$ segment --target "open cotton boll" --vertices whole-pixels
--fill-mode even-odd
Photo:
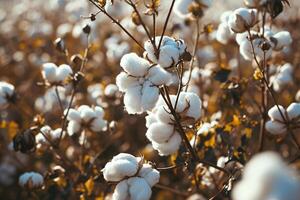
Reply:
[[[23,187],[25,187],[29,189],[36,189],[42,187],[44,183],[44,179],[42,175],[38,173],[34,172],[27,172],[23,174],[19,177],[19,185]]]
[[[292,119],[299,118],[300,116],[300,103],[294,103],[290,104],[286,111],[287,111],[287,115],[289,119],[290,120],[294,120]]]
[[[229,16],[228,21],[228,25],[231,30],[236,33],[241,33],[246,31],[252,27],[254,26],[257,21],[257,11],[252,9],[240,8],[233,11],[233,13]]]
[[[155,85],[159,86],[160,85],[169,85],[172,79],[172,75],[164,69],[158,65],[157,65],[150,68],[148,73],[149,81],[150,81]]]
[[[221,43],[223,44],[227,44],[229,41],[230,40],[232,39],[234,35],[230,30],[226,22],[222,22],[224,23],[219,24],[216,34],[216,40]]]
[[[61,82],[65,81],[67,77],[71,75],[73,72],[70,66],[65,64],[60,65],[57,69],[56,67],[56,82]]]
[[[147,72],[148,68],[149,70],[150,65],[148,61],[140,57],[135,53],[128,53],[130,54],[125,54],[122,58],[120,64],[124,71],[133,76],[138,76],[136,77],[144,76]]]
[[[105,128],[107,123],[103,119],[99,118],[97,118],[93,120],[90,127],[92,131],[96,132],[100,132],[101,131]]]
[[[129,190],[130,198],[132,200],[149,200],[152,194],[152,191],[149,185],[148,184],[145,179],[138,177],[131,177],[133,178],[129,178],[127,182],[129,186]]]
[[[107,181],[113,181],[113,182],[117,181],[121,181],[123,178],[132,176],[136,174],[138,170],[139,166],[138,159],[135,157],[129,154],[125,153],[121,153],[116,156],[114,156],[112,160],[106,164],[104,168],[102,170],[104,178]]]
[[[71,110],[70,108],[68,114],[67,119],[70,121],[75,121],[79,123],[81,122],[81,119],[80,112],[76,110],[71,108]],[[65,110],[64,113],[65,115],[67,112],[67,110]]]
[[[141,106],[143,110],[143,111],[150,110],[154,107],[159,97],[159,89],[153,85],[152,84],[150,81],[146,81],[143,86],[142,89]]]
[[[168,110],[167,106],[159,106],[157,109],[156,114],[158,122],[159,121],[163,123],[169,124],[170,122],[171,124],[174,118],[171,114],[167,113],[169,112],[169,108]]]
[[[173,134],[174,132],[174,127],[171,125],[163,123],[157,122],[152,124],[151,124],[146,133],[146,137],[151,141],[153,141],[157,143],[164,143],[168,141]]]
[[[101,107],[100,106],[96,106],[94,109],[95,115],[96,113],[97,118],[103,118],[105,114],[104,109]]]
[[[80,111],[80,116],[83,121],[85,122],[89,122],[93,119],[96,118],[96,115],[93,109],[86,105],[81,105],[78,109],[79,113]]]
[[[56,81],[56,70],[57,66],[53,63],[46,63],[42,65],[43,70],[42,71],[42,75],[44,79],[50,81],[48,82],[52,83]]]
[[[116,96],[115,95],[118,91],[118,86],[114,84],[110,84],[106,86],[104,92],[105,96],[110,97]]]
[[[153,148],[158,151],[161,156],[167,156],[171,154],[176,153],[180,146],[182,140],[180,136],[176,131],[168,141],[164,143],[160,143],[152,142]]]
[[[70,136],[74,135],[74,134],[79,132],[81,129],[81,124],[76,121],[72,121],[74,120],[70,121],[69,122],[67,127],[67,131]]]
[[[272,36],[275,40],[274,44],[275,42],[274,50],[280,50],[285,47],[289,46],[292,42],[292,38],[289,32],[287,31],[282,31],[280,32],[279,32]]]
[[[240,45],[246,40],[250,41],[248,40],[248,36],[249,36],[247,32],[243,32],[245,33],[240,33],[236,34],[236,38],[235,38],[237,43]],[[257,32],[251,32],[251,34],[255,34]]]
[[[286,125],[282,123],[277,121],[269,120],[270,121],[266,122],[265,126],[266,130],[272,134],[276,135],[278,134],[282,134],[286,132],[287,130]]]
[[[198,95],[194,93],[187,92],[185,96],[185,98],[189,105],[189,107],[185,115],[189,117],[194,118],[196,120],[198,120],[201,116],[201,101]]]
[[[189,6],[195,1],[193,0],[176,0],[174,6],[174,10],[175,14],[179,16],[180,17],[184,18],[188,17],[190,12],[189,11]]]
[[[15,93],[15,87],[12,85],[6,82],[0,81],[0,108],[3,108],[7,107],[9,102],[10,98],[12,98]]]
[[[121,92],[126,92],[127,89],[131,87],[133,87],[139,85],[139,84],[138,80],[134,77],[130,76],[125,72],[121,72],[116,78],[116,84]]]
[[[264,59],[264,55],[267,61],[271,56],[272,54],[272,50],[271,48],[265,52],[262,50],[261,45],[263,44],[264,40],[261,38],[257,38],[253,40],[253,42],[254,50],[256,58],[260,61]],[[244,40],[240,45],[240,52],[243,57],[247,60],[251,60],[254,59],[253,51],[252,49],[251,42],[248,40]]]
[[[128,191],[129,191],[129,187],[127,181],[127,179],[126,179],[122,181],[117,184],[113,194],[112,196],[112,200],[128,200],[130,197]]]
[[[152,168],[153,167],[149,164],[143,164],[143,165],[139,172],[139,176],[145,179],[150,186],[151,187],[152,187],[159,182],[160,174],[161,173],[157,170]]]
[[[155,114],[154,113],[150,113],[150,111],[146,117],[145,116],[146,120],[146,127],[149,128],[151,124],[155,123],[156,121],[157,123],[157,119]]]
[[[124,102],[126,111],[130,114],[134,114],[143,112],[143,111],[141,107],[141,93],[142,87],[140,86],[136,86],[128,89],[124,96]]]
[[[276,120],[282,122],[285,120],[282,118],[282,114],[285,115],[285,110],[283,106],[279,105],[278,108],[276,105],[274,106],[273,107],[269,109],[268,114],[268,115],[272,120]],[[280,112],[279,110],[280,108]]]
[[[45,80],[52,84],[63,84],[63,83],[69,76],[73,74],[73,72],[70,66],[65,64],[60,65],[59,67],[53,63],[46,63],[42,65],[42,75]]]

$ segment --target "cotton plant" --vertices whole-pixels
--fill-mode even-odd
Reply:
[[[300,186],[300,182],[297,177],[296,172],[285,163],[282,160],[279,155],[273,152],[265,152],[254,156],[246,165],[243,171],[242,179],[233,187],[232,196],[233,200],[256,200],[260,199],[269,200],[274,199],[283,200],[296,200],[300,198],[300,194],[299,192]]]
[[[170,155],[174,153],[179,149],[182,139],[176,128],[176,124],[174,120],[174,116],[171,115],[169,109],[161,97],[154,109],[150,112],[148,112],[148,116],[146,118],[146,125],[147,129],[146,136],[151,142],[154,149],[158,151],[161,156],[165,156]],[[198,95],[194,93],[188,92],[181,92],[176,105],[176,95],[170,95],[171,102],[176,112],[180,115],[182,124],[183,122],[192,120],[197,121],[201,116],[201,101]]]
[[[15,88],[12,84],[2,81],[0,81],[0,109],[6,108],[9,104],[11,102],[13,102],[16,94],[15,92]]]
[[[277,92],[281,91],[283,87],[289,84],[292,84],[293,82],[293,66],[289,63],[287,63],[279,67],[277,71],[274,75],[270,76],[270,83],[275,91]]]
[[[232,13],[232,11],[225,11],[221,16],[221,23],[219,25],[217,30],[215,34],[216,34],[216,40],[223,44],[227,44],[230,40],[234,39],[234,35],[235,35],[233,31],[232,31],[228,25],[228,21],[230,16]]]
[[[152,192],[151,188],[159,182],[160,173],[149,164],[144,162],[144,159],[141,157],[136,157],[130,154],[125,153],[121,153],[115,156],[114,156],[112,160],[106,164],[102,170],[104,179],[109,182],[116,183],[116,186],[112,198],[114,200],[124,200],[128,199],[135,200],[147,200],[151,198]]]
[[[161,44],[158,55],[156,55],[157,53],[150,40],[146,41],[144,45],[145,50],[144,54],[146,58],[150,60],[152,63],[157,64],[164,68],[169,68],[177,64],[182,56],[187,52],[187,47],[184,41],[182,40],[177,40],[173,38],[167,36],[163,36],[161,43]],[[158,47],[161,39],[160,35],[154,38],[157,47]]]
[[[52,130],[50,126],[46,125],[46,126],[41,127],[40,131],[35,137],[36,142],[37,146],[37,148],[42,148],[43,146],[47,146],[53,144],[54,142],[54,144],[59,141],[59,139],[63,138],[65,134],[65,131],[62,131],[61,127],[54,130]]]
[[[253,9],[241,8],[237,8],[239,9],[234,10],[228,17],[227,23],[229,27],[233,32],[237,33],[241,33],[245,32],[254,26],[257,22],[257,10]]]
[[[288,130],[288,126],[290,126],[290,128],[293,128],[293,125],[297,125],[298,122],[299,124],[300,116],[300,103],[291,103],[286,110],[283,106],[279,105],[277,107],[276,105],[271,108],[268,112],[268,117],[269,115],[270,119],[265,125],[266,130],[272,134],[274,135],[278,135],[286,133]],[[288,122],[290,124],[285,124]]]
[[[169,85],[172,80],[172,75],[162,67],[159,65],[153,65],[145,59],[140,57],[136,53],[131,53],[123,56],[120,65],[124,71],[119,74],[116,78],[116,84],[121,92],[125,93],[124,96],[124,102],[126,111],[130,114],[140,114],[147,111],[152,109],[155,105],[159,97],[159,86],[164,85]]]
[[[33,189],[38,189],[42,187],[44,183],[44,178],[40,173],[34,172],[25,172],[27,173],[23,173],[19,178],[19,185],[22,187],[27,188],[32,190]]]
[[[72,108],[68,110],[64,110],[66,115],[68,112],[67,118],[68,122],[67,131],[69,135],[73,135],[85,129],[95,132],[99,132],[104,130],[106,127],[107,122],[104,119],[104,113],[105,115],[103,108],[99,106],[91,107],[90,107],[86,105],[82,105],[75,109]]]
[[[73,70],[72,69],[69,65],[63,64],[59,66],[53,63],[44,63],[42,67],[42,75],[46,83],[50,84],[51,85],[59,85],[59,86],[68,84],[68,78],[73,74]]]
[[[205,10],[211,6],[212,2],[211,0],[179,0],[175,2],[174,7],[174,11],[176,15],[182,18],[192,17],[192,13],[190,12],[190,8],[192,5],[193,4],[199,4],[200,7]]]

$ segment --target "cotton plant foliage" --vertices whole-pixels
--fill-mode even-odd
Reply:
[[[121,153],[116,156],[114,156],[112,160],[106,164],[102,170],[103,174],[105,180],[111,182],[116,182],[117,184],[113,194],[112,199],[117,200],[124,200],[128,199],[137,200],[146,200],[150,199],[152,192],[151,188],[157,183],[159,183],[160,173],[149,164],[145,163],[142,157],[135,157],[129,154],[125,153]]]

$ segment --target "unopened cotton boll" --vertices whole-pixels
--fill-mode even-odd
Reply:
[[[236,33],[242,33],[246,31],[255,25],[257,21],[257,11],[252,9],[240,8],[238,9],[237,9],[229,16],[228,21],[228,25],[231,30]]]
[[[53,63],[44,63],[42,67],[42,75],[45,80],[51,84],[64,84],[64,80],[65,82],[67,78],[73,74],[73,72],[70,66],[65,64],[58,66]]]
[[[3,108],[7,107],[9,102],[13,97],[15,93],[15,87],[12,85],[6,82],[0,81],[0,109]]]
[[[38,173],[34,172],[27,172],[23,174],[19,177],[19,184],[20,186],[25,187],[29,189],[37,189],[43,186],[44,182],[44,179],[42,175]]]
[[[289,32],[287,31],[282,31],[280,32],[279,32],[272,36],[273,42],[274,42],[274,46],[273,49],[277,51],[283,49],[285,47],[289,46],[292,42],[292,38]]]

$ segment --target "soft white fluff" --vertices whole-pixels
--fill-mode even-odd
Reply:
[[[10,98],[14,95],[15,91],[15,89],[13,85],[6,82],[0,81],[0,109],[3,108],[7,107],[9,98]]]
[[[291,103],[287,109],[286,108],[288,119],[290,120],[297,119],[295,118],[299,119],[300,115],[300,103],[292,103],[292,105]]]
[[[94,107],[93,108],[86,105],[82,105],[76,109],[71,108],[68,113],[67,120],[69,121],[67,129],[69,135],[72,135],[79,132],[83,127],[86,128],[90,129],[91,131],[98,132],[103,131],[106,126],[107,122],[103,119],[104,115],[104,111],[102,107],[98,106]],[[65,110],[66,114],[67,110]]]
[[[174,153],[176,153],[180,146],[182,140],[180,134],[176,132],[174,132],[174,133],[170,139],[166,142],[164,143],[160,143],[152,142],[152,145],[154,149],[158,151],[161,156],[165,156],[170,155]]]
[[[116,83],[120,91],[125,92],[124,98],[124,102],[126,110],[130,114],[140,114],[147,111],[152,109],[155,105],[158,99],[159,95],[159,86],[165,84],[167,85],[171,83],[172,78],[171,74],[158,65],[151,66],[149,62],[133,53],[124,55],[121,61],[121,66],[125,72],[121,72],[116,79]]]
[[[271,56],[272,54],[272,48],[271,48],[265,52],[262,50],[261,45],[265,42],[264,39],[260,38],[257,38],[252,41],[253,43],[255,55],[256,57],[259,61],[264,60],[264,56],[267,61]],[[254,59],[253,50],[251,44],[251,43],[248,39],[244,39],[240,44],[240,52],[244,59],[248,60],[252,60]]]
[[[51,127],[46,125],[47,126],[43,126],[40,130],[40,133],[39,133],[35,136],[37,145],[38,145],[38,149],[40,146],[41,148],[43,144],[49,144],[49,141],[55,143],[58,139],[63,138],[64,134],[64,133],[61,128],[58,128],[54,130],[51,129]]]
[[[189,11],[189,8],[193,2],[195,2],[194,0],[176,0],[174,6],[174,11],[177,16],[182,18],[186,18],[192,15],[191,14]],[[200,0],[196,2],[198,2],[199,2],[202,7],[203,8],[207,8],[211,6],[212,2],[211,0]]]
[[[171,125],[159,122],[158,122],[151,124],[151,125],[148,129],[146,133],[147,138],[151,141],[158,143],[163,143],[168,141],[174,132],[175,131],[173,126]]]
[[[118,89],[117,85],[113,84],[109,84],[105,87],[104,92],[105,96],[110,97],[116,96],[115,95],[118,91]]]
[[[42,187],[43,183],[44,183],[44,179],[42,175],[36,172],[27,172],[23,174],[19,177],[19,185],[23,187],[25,187],[29,189],[34,189]]]
[[[67,78],[73,74],[73,72],[70,66],[65,64],[58,66],[53,63],[46,63],[42,65],[42,75],[45,80],[51,84],[64,84],[64,80],[65,82]]]
[[[234,34],[230,29],[228,25],[228,21],[230,16],[232,13],[232,11],[225,11],[221,16],[221,22],[218,27],[216,34],[216,40],[223,44],[227,44],[229,40],[233,39],[234,35]]]
[[[142,158],[133,156],[129,154],[125,153],[121,153],[116,156],[114,156],[112,160],[105,165],[104,169],[102,169],[103,174],[105,181],[115,182],[119,182],[116,187],[113,194],[113,200],[125,200],[129,199],[140,200],[146,200],[150,199],[152,192],[151,187],[152,187],[159,182],[160,173],[149,164],[145,163],[141,163]]]
[[[300,187],[300,183],[296,175],[294,170],[288,167],[281,159],[276,153],[270,152],[267,152],[256,155],[246,164],[244,171],[242,180],[236,184],[233,188],[232,196],[234,200],[255,200],[262,199],[269,200],[273,199],[284,200],[294,200],[299,199],[300,195],[299,191]]]
[[[158,64],[162,67],[165,68],[171,67],[172,65],[177,64],[181,55],[185,52],[187,47],[186,46],[183,40],[176,40],[170,37],[166,36],[164,36],[162,40],[159,54],[158,59],[155,53],[155,49],[154,49],[152,44],[149,40],[145,42],[144,47],[146,51],[145,54],[147,58],[153,62],[153,63]],[[158,47],[161,38],[162,37],[159,36],[155,37],[156,46]]]
[[[228,25],[231,30],[236,33],[241,33],[246,31],[255,25],[255,24],[257,20],[257,14],[256,10],[243,8],[238,8],[240,9],[237,9],[229,16],[228,21]]]
[[[283,49],[285,47],[289,46],[292,42],[292,38],[289,32],[287,31],[282,31],[280,32],[279,32],[272,36],[273,39],[275,39],[274,50],[278,50],[276,51]]]
[[[280,67],[279,67],[276,73],[270,77],[270,82],[272,85],[274,90],[278,92],[285,86],[293,83],[293,66],[289,63],[287,63]]]

